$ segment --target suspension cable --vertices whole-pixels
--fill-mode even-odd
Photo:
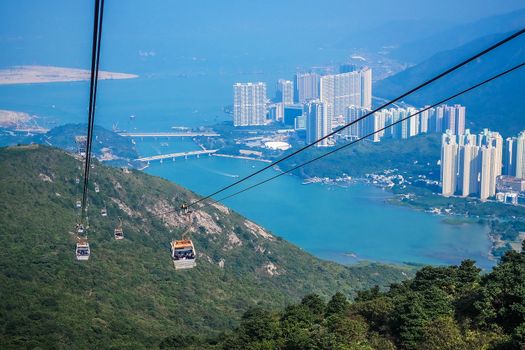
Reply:
[[[87,220],[87,206],[89,179],[91,162],[92,146],[94,124],[96,97],[97,91],[100,53],[103,17],[104,0],[95,0],[93,34],[92,53],[90,82],[90,92],[88,114],[88,125],[85,156],[84,163],[84,178],[82,199],[81,212],[81,219]]]

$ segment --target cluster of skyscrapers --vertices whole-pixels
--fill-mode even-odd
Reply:
[[[443,105],[436,108],[431,108],[425,107],[420,110],[412,107],[404,108],[400,107],[380,110],[347,128],[340,133],[350,139],[364,138],[367,137],[374,142],[378,142],[384,137],[399,139],[406,139],[424,133],[442,132],[444,130],[450,130],[455,134],[457,133],[462,134],[465,130],[465,123],[466,111],[465,107],[457,104],[453,106]],[[350,106],[345,109],[345,118],[338,121],[341,126],[357,120],[370,112],[370,109]],[[384,130],[383,129],[390,124],[392,126]]]
[[[359,68],[352,65],[342,65],[338,74],[320,74],[315,72],[301,73],[296,74],[293,81],[281,79],[277,82],[276,96],[273,103],[269,103],[266,94],[266,83],[238,83],[234,85],[234,96],[233,117],[235,126],[265,125],[268,119],[301,129],[306,129],[307,141],[314,141],[328,134],[335,128],[345,123],[348,118],[346,109],[352,107],[370,110],[372,103],[372,71],[369,67]],[[329,142],[321,142],[318,146],[328,146]]]
[[[311,143],[329,134],[334,130],[363,117],[371,112],[372,104],[372,70],[367,67],[359,68],[349,64],[341,65],[339,74],[322,74],[315,72],[297,73],[293,81],[281,79],[277,82],[276,95],[272,103],[267,99],[265,83],[238,83],[234,85],[234,101],[233,116],[235,126],[246,126],[263,125],[272,121],[306,132],[306,142]],[[337,136],[347,139],[367,138],[375,142],[380,141],[383,137],[405,139],[422,133],[441,132],[449,130],[454,134],[463,134],[465,130],[466,107],[457,104],[453,106],[444,105],[434,108],[423,108],[418,115],[419,110],[411,107],[405,108],[399,107],[381,110],[340,131]],[[318,148],[335,144],[332,139],[317,143]],[[381,130],[392,123],[392,127]]]
[[[441,162],[441,171],[442,193],[445,196],[451,196],[456,194],[464,197],[476,195],[483,201],[496,194],[496,182],[498,177],[502,174],[503,140],[499,133],[484,129],[479,135],[471,134],[468,129],[463,133],[455,134],[450,130],[446,130],[442,137]]]
[[[499,133],[484,129],[479,135],[471,134],[468,129],[461,133],[456,134],[450,130],[446,130],[442,137],[441,160],[441,171],[442,193],[445,196],[459,195],[464,197],[471,196],[477,196],[482,200],[495,196],[504,201],[510,198],[513,203],[517,203],[517,193],[525,191],[525,130],[516,137],[508,137],[504,145],[503,139]]]

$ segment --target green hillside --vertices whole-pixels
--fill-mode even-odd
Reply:
[[[0,342],[2,349],[21,348],[122,348],[136,349],[156,347],[161,341],[175,337],[212,334],[235,327],[242,314],[251,307],[259,305],[272,309],[297,301],[305,294],[314,293],[327,297],[338,291],[350,297],[356,292],[376,285],[385,286],[408,277],[409,270],[372,264],[347,267],[319,260],[295,246],[271,234],[223,206],[200,208],[194,213],[195,223],[190,234],[197,249],[197,267],[189,271],[175,272],[170,258],[169,244],[172,239],[180,237],[187,226],[187,219],[177,212],[160,218],[153,215],[178,207],[182,203],[196,198],[194,194],[167,181],[136,171],[128,173],[96,163],[92,179],[100,185],[101,193],[90,192],[90,242],[92,253],[89,262],[76,262],[74,255],[76,238],[73,228],[79,214],[74,204],[82,189],[74,181],[80,172],[80,162],[67,152],[47,147],[33,145],[0,149],[0,327]],[[123,218],[125,237],[124,241],[114,241],[113,232],[119,216]],[[106,205],[110,216],[104,218],[98,213]]]
[[[354,302],[350,304],[343,294],[337,293],[327,302],[316,295],[306,295],[300,303],[289,306],[275,314],[262,308],[254,308],[245,313],[240,326],[233,332],[212,340],[190,339],[178,346],[175,339],[168,339],[162,344],[171,349],[245,349],[390,350],[400,349],[413,350],[508,350],[525,348],[525,252],[520,253],[509,251],[491,273],[480,275],[480,271],[471,260],[463,261],[459,266],[439,267],[426,267],[420,270],[413,279],[392,286],[389,291],[383,292],[376,288],[360,293]]]

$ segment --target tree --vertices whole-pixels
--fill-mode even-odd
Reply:
[[[495,325],[501,327],[506,334],[511,334],[519,326],[525,323],[525,251],[518,253],[514,251],[508,251],[501,259],[500,263],[487,275],[481,281],[480,300],[474,304],[479,313],[478,322],[486,328],[495,329]]]
[[[424,308],[424,303],[423,298],[420,293],[412,292],[406,295],[396,302],[394,313],[394,317],[392,321],[392,327],[394,330],[398,339],[399,344],[406,349],[417,349],[418,344],[420,344],[423,338],[423,328],[427,320]]]
[[[340,313],[344,312],[348,308],[349,304],[347,299],[345,295],[339,292],[336,292],[328,303],[326,307],[325,314],[325,316],[329,316],[333,314]]]
[[[325,302],[321,299],[319,295],[315,294],[309,294],[302,298],[301,304],[307,307],[317,320],[321,320],[323,317],[325,310],[325,306],[326,308]]]
[[[372,288],[368,290],[358,291],[355,300],[357,302],[372,300],[380,296],[381,293],[379,287],[377,285]]]
[[[418,349],[425,350],[458,350],[467,349],[465,342],[458,326],[452,317],[448,316],[440,317],[427,323],[423,328],[423,337],[421,343],[418,347]]]
[[[252,308],[245,312],[242,318],[240,327],[239,328],[243,338],[250,341],[271,340],[277,337],[279,328],[277,321],[273,318],[271,313],[261,308]]]
[[[338,314],[334,314],[326,319],[326,329],[337,338],[338,343],[347,344],[363,344],[367,343],[367,334],[369,326],[363,318],[359,316],[348,317]]]

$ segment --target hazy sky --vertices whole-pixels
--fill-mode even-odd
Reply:
[[[409,20],[436,21],[436,25],[443,25],[466,22],[493,15],[507,12],[525,7],[525,0],[442,0],[438,1],[406,0],[402,1],[382,0],[318,0],[255,0],[191,0],[187,1],[169,0],[106,0],[104,32],[105,43],[118,52],[152,51],[156,53],[180,48],[181,54],[211,56],[230,52],[241,53],[255,50],[259,55],[278,56],[275,51],[302,46],[316,48],[323,43],[333,43],[355,32],[362,32],[394,20]],[[36,63],[53,64],[85,65],[89,59],[89,55],[92,24],[92,1],[82,0],[21,0],[17,1],[0,1],[0,50],[5,54],[0,57],[0,65]]]

